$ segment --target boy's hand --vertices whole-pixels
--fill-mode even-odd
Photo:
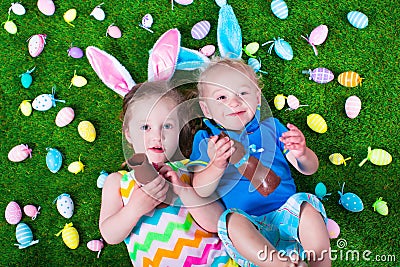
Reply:
[[[303,134],[295,125],[288,123],[286,127],[290,130],[284,133],[283,133],[279,140],[285,144],[284,148],[290,150],[293,155],[297,158],[302,157],[305,153],[307,148],[305,138]]]
[[[207,152],[211,163],[218,168],[222,169],[226,168],[228,164],[228,160],[233,153],[234,151],[233,145],[233,141],[228,137],[220,138],[216,135],[217,136],[213,136],[209,139]]]

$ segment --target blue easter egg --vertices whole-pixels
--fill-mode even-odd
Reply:
[[[33,79],[31,75],[29,74],[31,73],[25,73],[21,75],[21,83],[23,87],[27,89],[31,86]]]
[[[274,50],[279,57],[285,60],[292,60],[293,58],[293,52],[292,48],[289,43],[284,40],[280,38],[278,38],[274,43]]]
[[[288,8],[286,3],[282,0],[273,0],[271,3],[271,9],[273,14],[280,19],[286,19],[288,16]]]
[[[97,187],[101,189],[102,188],[103,188],[105,182],[109,174],[105,171],[103,169],[100,173],[100,174],[97,180]]]
[[[32,105],[32,106],[35,110],[42,111],[46,111],[50,109],[53,105],[53,101],[52,96],[51,94],[43,94],[38,96],[33,100]]]
[[[21,223],[18,224],[16,228],[16,236],[17,242],[20,244],[14,244],[19,247],[19,249],[25,248],[30,246],[39,242],[38,240],[34,241],[33,240],[33,235],[31,230],[27,224],[21,222]]]
[[[351,25],[359,29],[363,29],[368,26],[368,17],[364,14],[358,11],[352,11],[347,14],[347,18]]]
[[[359,212],[363,210],[363,203],[362,201],[356,194],[352,193],[347,193],[343,194],[339,191],[340,196],[339,205],[340,203],[343,207],[352,212]]]
[[[327,189],[325,185],[321,182],[320,182],[316,185],[315,190],[315,194],[318,198],[322,200],[326,195],[327,193]]]
[[[253,58],[249,58],[248,61],[248,65],[253,68],[254,71],[257,72],[260,70],[261,66],[261,64],[257,59]]]
[[[61,152],[54,148],[46,148],[46,149],[48,152],[46,156],[46,164],[49,169],[52,173],[54,173],[58,172],[61,167],[62,163],[62,156]]]
[[[60,195],[59,195],[56,200],[57,209],[59,212],[63,217],[68,219],[72,217],[74,212],[74,204],[69,194],[64,193]]]

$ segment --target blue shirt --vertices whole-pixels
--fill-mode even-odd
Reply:
[[[206,166],[209,161],[207,153],[207,148],[208,138],[214,135],[218,135],[222,131],[228,134],[230,138],[242,143],[246,148],[254,144],[257,149],[263,148],[264,151],[249,154],[258,158],[264,166],[269,168],[275,172],[281,179],[281,183],[276,190],[266,197],[260,194],[252,185],[248,179],[242,176],[234,165],[229,164],[221,179],[216,192],[221,198],[226,208],[237,208],[241,209],[249,214],[259,216],[275,210],[282,206],[287,200],[291,196],[296,192],[296,187],[293,179],[291,175],[290,168],[284,154],[284,144],[278,140],[283,132],[287,132],[287,128],[281,124],[279,120],[271,117],[259,122],[259,110],[252,121],[247,124],[244,130],[240,134],[232,131],[228,131],[213,122],[206,119],[205,122],[210,131],[202,130],[197,132],[194,138],[190,165],[199,165]]]

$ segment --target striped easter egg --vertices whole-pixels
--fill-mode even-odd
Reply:
[[[254,58],[251,58],[251,56],[248,60],[248,64],[256,73],[260,71],[261,66],[261,62],[258,60]]]
[[[278,38],[274,43],[274,50],[279,57],[285,60],[292,60],[293,58],[293,52],[292,48],[288,42],[280,38]]]
[[[73,223],[68,223],[70,224],[65,224],[64,228],[58,233],[55,235],[58,236],[62,233],[62,238],[67,247],[68,247],[71,249],[75,249],[78,247],[79,243],[79,236],[78,232],[74,226],[73,228]]]
[[[346,87],[355,87],[360,84],[361,85],[362,80],[363,80],[358,73],[351,71],[341,73],[338,77],[338,82],[342,85]]]
[[[327,130],[327,124],[323,117],[321,115],[317,114],[311,114],[307,116],[307,125],[314,131],[318,133],[325,133]]]
[[[344,164],[346,167],[346,161],[352,158],[350,157],[345,159],[342,154],[338,153],[334,153],[329,156],[329,158],[330,162],[336,165],[340,165]]]
[[[34,35],[29,38],[28,47],[29,54],[33,57],[35,57],[39,56],[42,52],[46,43],[45,40],[47,36],[45,35],[47,34],[38,34]]]
[[[16,228],[16,236],[17,242],[20,244],[14,244],[20,248],[21,249],[25,248],[38,243],[40,241],[38,240],[33,241],[33,235],[31,230],[27,224],[23,223],[19,223]]]
[[[78,126],[78,132],[81,137],[85,140],[89,142],[93,142],[95,140],[96,136],[96,131],[92,123],[88,121],[81,121]]]
[[[97,240],[92,240],[87,243],[87,248],[92,251],[98,252],[97,257],[98,259],[100,254],[100,253],[104,246],[103,240],[101,239]]]
[[[381,166],[390,164],[392,160],[392,156],[386,151],[382,149],[373,149],[368,153],[368,157],[371,162],[373,164]]]
[[[20,162],[26,159],[28,156],[31,157],[32,148],[31,150],[28,146],[29,145],[22,144],[14,147],[9,151],[8,155],[8,159],[13,162]]]
[[[194,2],[192,1],[194,0],[174,0],[175,2],[181,5],[188,5]]]
[[[352,11],[347,14],[347,18],[351,25],[355,27],[355,28],[362,29],[366,28],[368,25],[368,17],[364,14],[362,12],[356,11]]]
[[[105,182],[109,174],[105,171],[103,169],[100,173],[100,174],[97,180],[97,187],[101,189],[102,188],[103,188]]]
[[[313,70],[308,72],[310,75],[309,79],[321,84],[324,84],[329,82],[333,80],[334,79],[334,75],[333,72],[326,68],[317,68]]]
[[[56,117],[55,122],[58,127],[63,127],[71,123],[75,116],[74,111],[71,107],[64,107],[58,112]]]
[[[197,23],[193,26],[191,30],[191,34],[194,39],[200,40],[207,36],[208,32],[209,33],[211,26],[209,21],[204,20]]]
[[[348,97],[345,103],[345,111],[347,116],[352,119],[358,116],[360,112],[361,108],[361,101],[357,96],[353,95],[353,96]]]
[[[286,97],[282,94],[279,94],[274,97],[274,104],[277,110],[282,110],[285,105],[286,101]]]
[[[5,218],[8,223],[14,225],[19,223],[22,217],[22,212],[20,206],[15,201],[11,201],[7,206],[5,210]]]
[[[204,55],[208,57],[213,55],[215,52],[216,48],[215,46],[210,44],[205,46],[200,49],[200,53],[202,53]]]
[[[288,16],[288,8],[286,3],[282,0],[273,0],[271,3],[271,9],[273,14],[280,19],[286,19]]]
[[[294,110],[298,108],[300,106],[300,102],[299,102],[298,98],[293,95],[289,95],[287,98],[287,103],[290,108]]]

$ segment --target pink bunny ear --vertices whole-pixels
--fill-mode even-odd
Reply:
[[[174,73],[180,49],[180,43],[181,37],[180,32],[176,29],[171,29],[166,32],[158,39],[150,53],[148,64],[148,80],[151,81],[169,80]]]
[[[132,87],[136,84],[129,73],[121,63],[115,58],[109,54],[102,50],[98,48],[93,46],[86,47],[86,55],[88,59],[90,64],[98,76],[102,81],[105,85],[123,97],[129,92]]]

